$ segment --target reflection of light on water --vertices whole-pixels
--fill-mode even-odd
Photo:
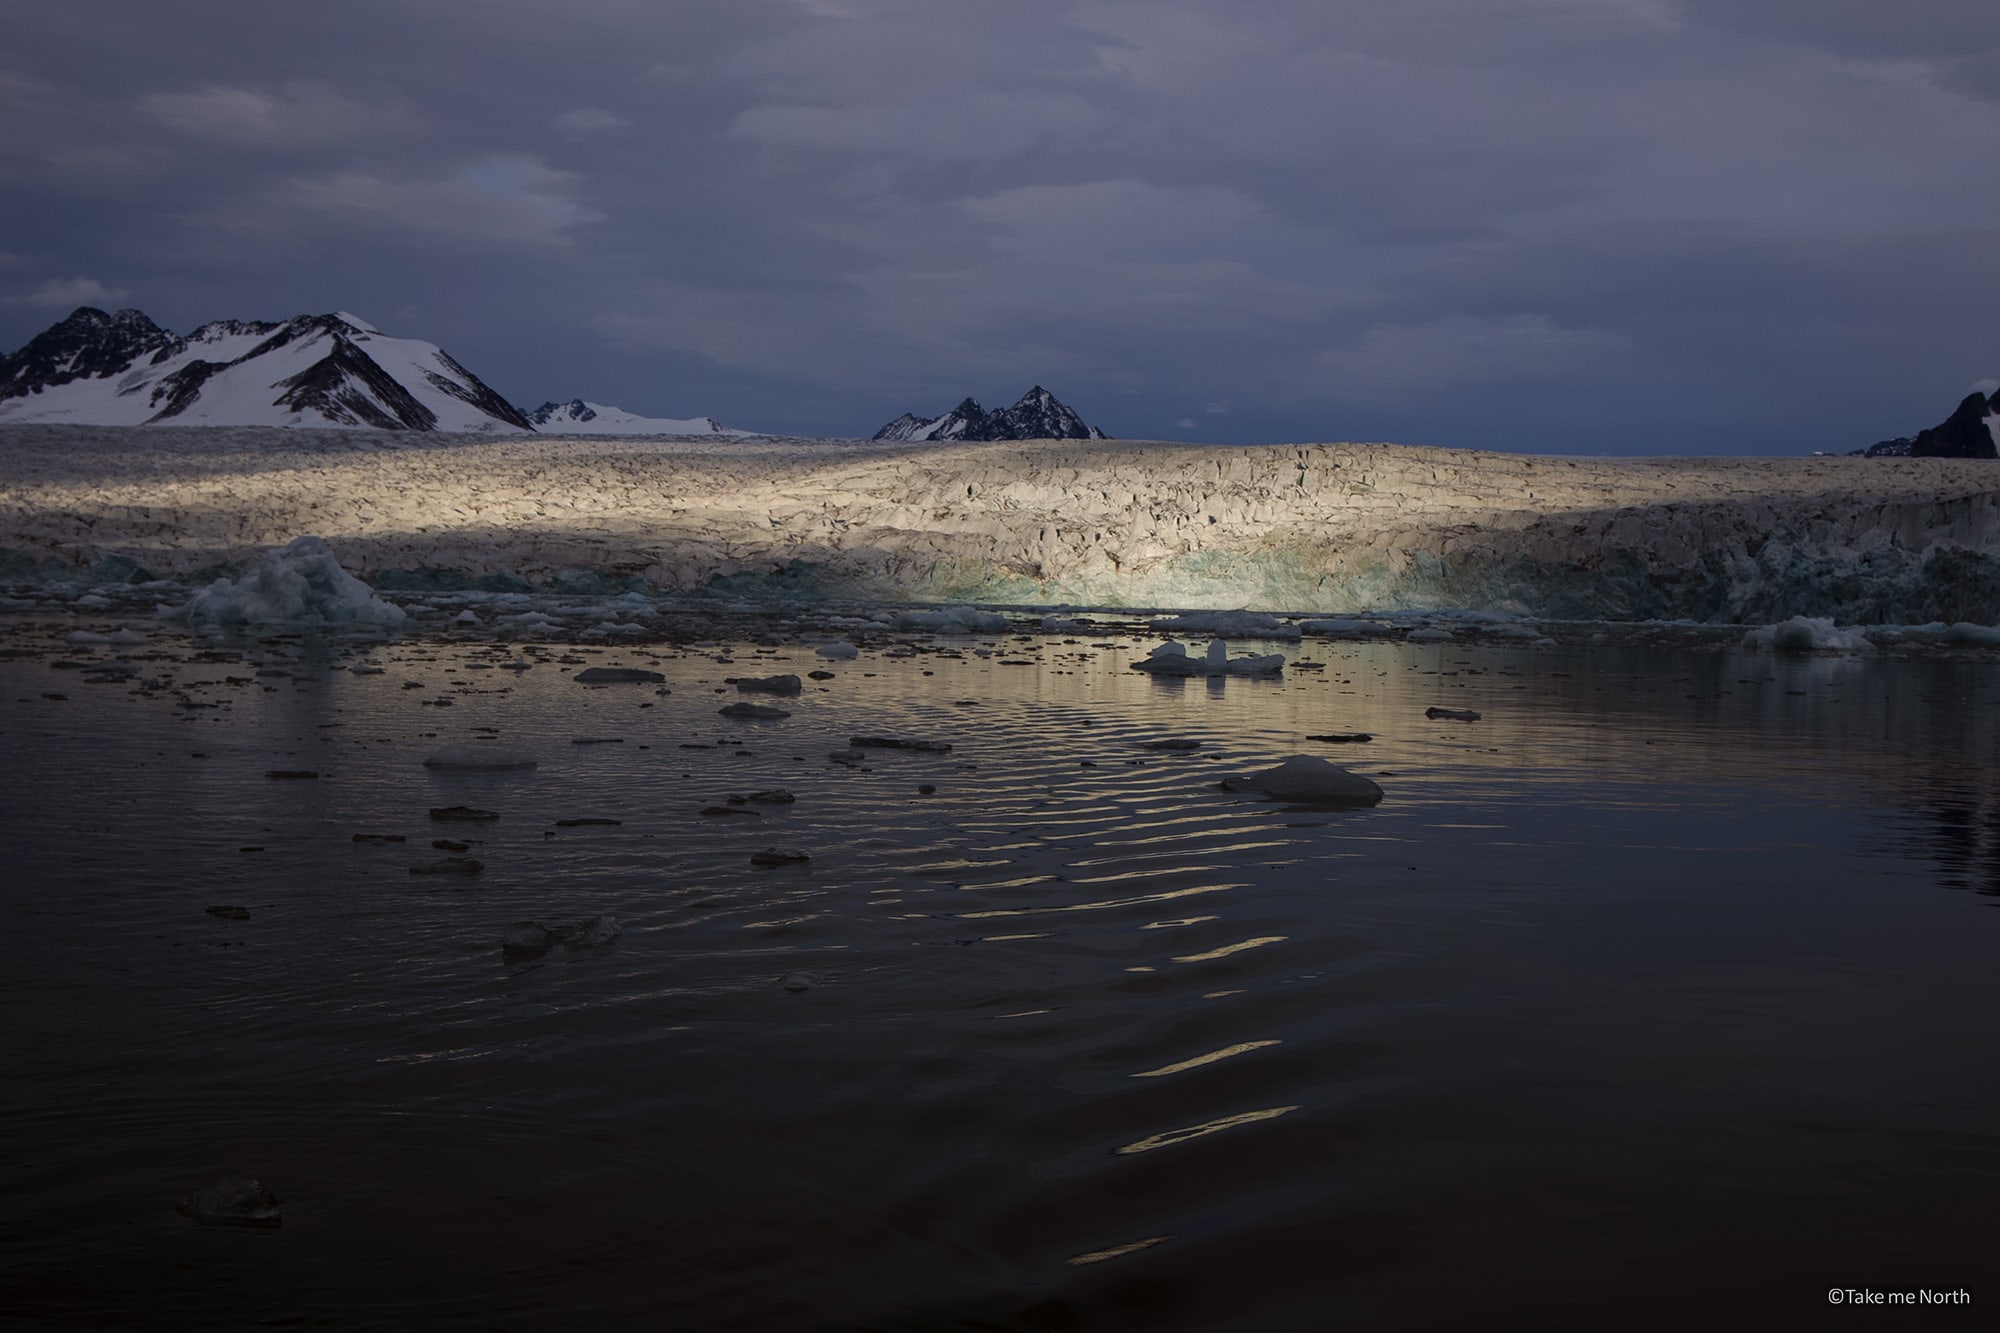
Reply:
[[[1218,919],[1214,914],[1148,922],[1141,926],[1141,930],[1151,930],[1184,926],[1197,924]]]
[[[1249,887],[1246,883],[1202,885],[1150,894],[1072,904],[1008,909],[996,909],[960,914],[965,919],[980,919],[1045,913],[1102,910]]]
[[[1170,1238],[1170,1235],[1157,1235],[1126,1244],[1074,1256],[1065,1262],[1072,1266],[1081,1266],[1113,1259],[1143,1250]]]
[[[1202,1067],[1247,1052],[1280,1044],[1279,1039],[1266,1039],[1240,1043],[1185,1060],[1151,1070],[1129,1075],[1135,1078],[1147,1078],[1171,1075]]]
[[[1256,937],[1201,953],[1174,957],[1172,961],[1186,963],[1213,960],[1272,943],[1281,942],[1289,937],[1281,935]]]
[[[1299,1104],[1241,1113],[1181,1129],[1164,1132],[1115,1149],[1116,1155],[1131,1155],[1173,1145],[1246,1124],[1274,1119],[1301,1108]]]

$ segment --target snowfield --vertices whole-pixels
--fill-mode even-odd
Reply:
[[[1326,614],[1483,607],[1521,617],[1770,625],[1798,616],[1869,625],[2000,622],[2000,469],[1981,460],[1820,458],[1631,459],[1540,457],[1369,444],[1230,447],[1102,441],[936,443],[491,438],[351,430],[41,427],[0,425],[0,572],[19,578],[73,577],[113,560],[162,577],[254,569],[266,551],[307,535],[323,538],[343,566],[378,586],[557,586],[576,571],[654,591],[863,600],[1273,611]],[[1238,633],[1249,621],[1199,621]]]

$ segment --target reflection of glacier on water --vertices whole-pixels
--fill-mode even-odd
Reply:
[[[1498,634],[1516,621],[1460,619],[1430,642],[1249,641],[1289,659],[1283,676],[1154,679],[1133,671],[1153,626],[1062,614],[1089,634],[919,631],[847,609],[791,622],[744,616],[718,636],[652,601],[437,597],[400,633],[368,628],[240,636],[145,620],[118,642],[119,606],[12,614],[0,706],[12,769],[0,795],[8,932],[0,936],[0,1108],[18,1164],[0,1208],[10,1313],[86,1325],[369,1322],[419,1308],[428,1327],[640,1327],[1160,1327],[1317,1327],[1332,1308],[1353,1328],[1623,1326],[1636,1308],[1680,1324],[1721,1305],[1774,1328],[1836,1261],[1980,1272],[1995,1177],[1988,1112],[2000,1090],[1978,1025],[2000,997],[1989,894],[2000,674],[1976,646],[1826,656],[1738,652],[1741,634],[1658,627],[1665,644]],[[174,1198],[224,1175],[254,1176],[284,1197],[282,1245],[225,1245],[172,1217]],[[1379,806],[1331,811],[1219,788],[1297,752],[1323,755],[1380,785]],[[777,721],[718,717],[735,681],[793,673],[806,682]],[[425,767],[453,746],[520,750],[536,768]],[[478,875],[409,875],[462,843]],[[954,747],[848,749],[857,734]],[[1574,1281],[1580,1233],[1599,1277]],[[766,847],[811,859],[753,865]],[[455,806],[497,819],[433,821]]]

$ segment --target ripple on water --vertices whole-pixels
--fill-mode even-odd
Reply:
[[[1738,1248],[1803,1274],[1839,1244],[1953,1260],[1996,1181],[1981,1109],[2000,1091],[1964,1043],[1995,996],[1984,918],[1933,881],[1975,883],[2000,858],[1938,829],[1979,824],[1995,734],[1984,694],[1944,719],[1891,704],[1808,714],[1771,696],[1685,715],[1681,672],[1713,703],[1735,668],[1583,650],[1342,648],[1310,680],[1166,685],[1124,671],[1124,654],[1066,656],[1059,673],[936,654],[866,658],[774,722],[717,725],[723,662],[667,650],[646,657],[674,691],[581,687],[554,671],[465,673],[482,644],[373,646],[385,675],[353,675],[338,651],[302,644],[269,676],[243,663],[161,662],[185,698],[101,685],[91,710],[54,711],[41,659],[0,661],[14,775],[0,797],[10,856],[5,1116],[15,1163],[0,1216],[12,1284],[73,1320],[218,1319],[252,1302],[276,1320],[742,1327],[1319,1327],[1334,1302],[1358,1324],[1468,1326],[1445,1292],[1483,1279],[1495,1321],[1543,1312],[1586,1233],[1608,1272],[1679,1252],[1727,1269]],[[1215,788],[1335,730],[1374,733],[1347,761],[1389,790],[1373,811],[1298,811]],[[223,1173],[255,1174],[287,1197],[285,1230],[244,1251],[210,1249],[157,1205]],[[499,940],[514,921],[575,922],[609,911],[626,926],[615,943],[509,960]],[[495,774],[425,770],[436,748],[486,739],[538,755],[537,769]],[[1882,1183],[1896,1227],[1814,1191],[1842,1162]],[[853,766],[826,758],[856,734],[949,739],[952,752],[872,750]],[[469,842],[479,875],[410,876],[439,836]],[[1940,688],[1912,664],[1873,663],[1887,696]],[[781,786],[798,799],[731,819],[699,812]],[[459,803],[497,811],[495,823],[439,825],[427,811]],[[1477,733],[1422,717],[1432,703],[1480,709]],[[1705,1215],[1674,1180],[1729,1181]],[[808,852],[806,864],[751,866],[766,845]],[[1919,793],[1885,818],[1880,792]]]

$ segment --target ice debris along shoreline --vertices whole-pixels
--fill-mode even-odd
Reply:
[[[1772,624],[1800,615],[1860,624],[2000,622],[2000,470],[1980,459],[1552,458],[1369,444],[1228,447],[1079,440],[949,444],[427,437],[363,431],[19,426],[0,427],[0,579],[212,577],[306,531],[325,537],[350,569],[381,590],[627,591],[805,605],[838,601],[929,605],[920,618],[965,605],[1157,607],[1331,616],[1489,607],[1543,619]]]
[[[933,616],[920,609],[841,606],[783,610],[753,602],[648,596],[631,591],[608,599],[545,594],[435,591],[397,604],[342,569],[323,540],[306,536],[263,555],[246,575],[190,591],[169,580],[116,586],[70,582],[36,585],[27,596],[0,596],[0,613],[59,612],[66,616],[126,616],[142,608],[161,620],[184,622],[201,634],[270,634],[317,628],[382,635],[425,634],[570,643],[618,641],[639,644],[699,637],[731,623],[737,632],[796,636],[822,660],[854,661],[870,648],[907,656],[914,638],[972,641],[968,651],[983,658],[1001,650],[1000,637],[1133,636],[1202,626],[1244,633],[1254,640],[1298,644],[1305,639],[1394,641],[1442,650],[1469,643],[1515,642],[1533,648],[1569,642],[1642,642],[1750,652],[1825,654],[2000,648],[2000,627],[1969,622],[1840,626],[1830,618],[1800,616],[1762,626],[1713,626],[1685,620],[1635,623],[1541,621],[1494,610],[1381,613],[1362,617],[1290,617],[1248,611],[1127,615],[1112,607],[1054,616],[1028,607],[1011,619],[1000,610],[952,606]],[[1171,638],[1130,668],[1162,678],[1224,677],[1279,678],[1289,663],[1282,652],[1230,656],[1226,640],[1217,636],[1199,658]],[[65,639],[80,648],[132,649],[151,641],[126,618],[109,630],[75,629]],[[664,687],[664,674],[644,667],[588,667],[573,677],[581,685],[638,684]],[[793,694],[805,686],[795,673],[732,681],[740,692]],[[482,755],[440,756],[432,766],[501,767]],[[517,655],[500,667],[531,671],[534,663]],[[379,674],[382,668],[363,662],[349,667],[354,674]],[[113,660],[104,669],[139,669]]]

